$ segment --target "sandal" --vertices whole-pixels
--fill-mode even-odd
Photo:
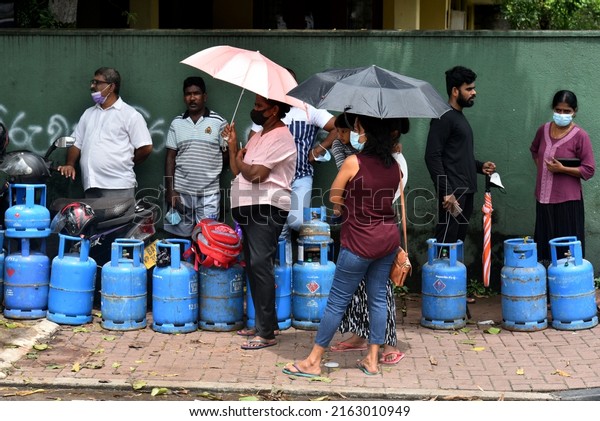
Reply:
[[[248,350],[257,350],[273,346],[277,344],[277,339],[265,339],[260,337],[256,337],[246,342],[241,345],[241,349]]]
[[[358,360],[356,364],[357,368],[358,368],[365,374],[371,376],[377,375],[381,373],[379,369],[375,372],[373,372],[369,371],[362,361]]]
[[[256,336],[256,329],[254,328],[243,328],[245,329],[238,330],[236,333],[237,335],[242,336]],[[280,330],[274,330],[274,334],[275,336],[279,336],[280,334]]]
[[[360,351],[367,350],[367,345],[365,344],[357,346],[343,342],[339,342],[339,343],[330,347],[331,352],[341,352],[356,351]]]
[[[404,358],[405,354],[399,351],[393,351],[389,352],[384,352],[379,360],[380,364],[393,365],[397,364],[398,362]],[[388,358],[391,357],[393,358]]]

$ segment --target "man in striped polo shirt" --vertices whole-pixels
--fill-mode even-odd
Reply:
[[[204,80],[200,77],[187,77],[183,84],[183,98],[188,110],[172,121],[168,132],[166,145],[167,151],[165,165],[166,202],[168,208],[173,208],[179,212],[182,221],[173,220],[165,221],[164,229],[171,234],[182,237],[189,237],[195,225],[203,218],[218,218],[220,211],[220,180],[227,143],[221,138],[221,133],[227,122],[223,117],[206,107],[207,94]]]

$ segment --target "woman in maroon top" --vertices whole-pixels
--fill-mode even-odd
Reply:
[[[534,237],[537,244],[538,260],[548,264],[550,259],[549,239],[566,236],[576,236],[581,243],[584,255],[585,253],[584,208],[581,181],[590,179],[595,173],[595,161],[589,134],[572,122],[577,110],[577,97],[572,91],[562,90],[555,94],[552,103],[553,121],[544,124],[538,129],[530,148],[537,170],[535,194],[536,200],[536,219]]]
[[[334,215],[342,215],[341,245],[332,286],[311,353],[307,358],[294,364],[289,364],[282,370],[285,374],[304,377],[314,377],[321,373],[320,365],[324,353],[339,326],[345,311],[362,278],[366,276],[367,296],[370,322],[369,327],[368,355],[357,363],[357,367],[367,375],[379,374],[379,348],[385,341],[387,312],[386,301],[386,292],[391,265],[400,244],[400,236],[392,203],[400,182],[400,169],[392,154],[396,142],[392,135],[393,128],[398,124],[392,119],[380,119],[371,117],[357,116],[350,141],[359,152],[346,158],[331,187],[330,194]]]

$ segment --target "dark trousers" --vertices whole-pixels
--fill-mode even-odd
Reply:
[[[473,211],[474,194],[472,193],[468,194],[466,193],[457,198],[459,204],[462,209],[462,213],[454,217],[442,207],[443,197],[438,197],[438,221],[436,226],[435,235],[436,241],[439,243],[456,243],[458,240],[465,241],[466,236],[469,225],[469,221]]]
[[[273,339],[275,330],[279,329],[275,307],[275,284],[274,263],[278,240],[289,212],[270,205],[254,205],[232,208],[232,216],[238,223],[242,229],[244,258],[246,264],[245,268],[255,309],[256,335],[265,339]]]

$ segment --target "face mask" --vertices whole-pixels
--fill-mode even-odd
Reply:
[[[171,208],[166,214],[165,216],[165,220],[168,224],[172,225],[176,225],[180,223],[181,221],[181,217],[179,213],[175,209]]]
[[[264,125],[268,119],[268,117],[264,117],[264,112],[267,110],[260,111],[252,109],[250,113],[250,117],[253,122],[254,123],[260,126]]]
[[[357,132],[351,131],[350,134],[350,142],[353,148],[360,152],[361,151],[362,151],[364,147],[364,143],[360,143],[359,141],[360,137],[364,136],[364,134],[358,134]]]
[[[107,97],[102,96],[102,92],[111,85],[109,85],[103,89],[104,90],[93,92],[91,94],[92,98],[95,103],[101,105],[106,101]]]
[[[329,151],[327,149],[325,153],[323,156],[314,154],[314,160],[320,162],[326,162],[330,160],[331,159],[331,155]]]
[[[557,112],[553,113],[553,120],[557,126],[563,127],[567,126],[572,122],[573,116],[572,114],[564,114],[556,113]]]

